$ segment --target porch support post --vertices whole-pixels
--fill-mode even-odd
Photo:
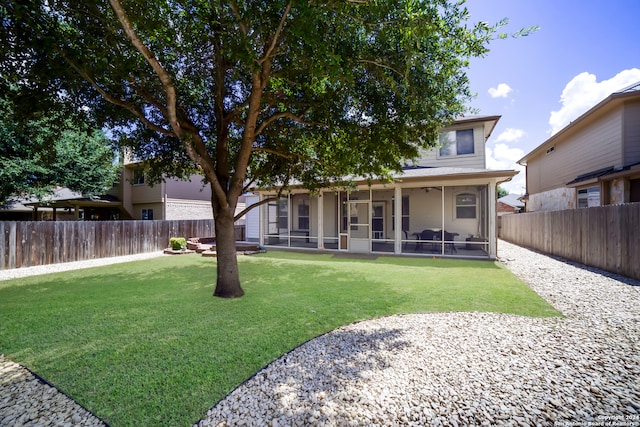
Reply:
[[[323,234],[324,236],[323,227],[324,224],[323,219],[323,203],[324,199],[323,196],[323,192],[320,190],[317,197],[317,218],[318,216],[317,225],[317,249],[324,249]]]
[[[264,247],[264,221],[265,209],[268,209],[268,205],[262,204],[258,208],[258,219],[259,245]],[[259,199],[259,203],[264,199],[264,195],[262,193],[258,193]]]
[[[394,253],[399,255],[402,251],[402,240],[403,236],[402,223],[402,189],[400,185],[396,183],[394,186],[394,197],[395,201],[394,208],[394,224],[395,236]]]
[[[496,219],[497,215],[496,210],[497,201],[496,192],[497,183],[493,179],[488,186],[488,199],[487,203],[488,207],[488,222],[489,228],[488,232],[489,238],[489,259],[497,259],[497,238]]]

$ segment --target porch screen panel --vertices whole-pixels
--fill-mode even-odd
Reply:
[[[322,207],[323,217],[323,243],[325,249],[338,249],[338,220],[339,216],[338,207],[338,194],[333,192],[324,192],[320,200],[323,205]]]
[[[316,199],[311,197],[307,194],[293,194],[290,196],[291,216],[291,228],[289,234],[290,242],[290,246],[295,247],[306,247],[313,248],[317,247],[317,208]]]
[[[394,190],[373,190],[371,197],[371,222],[372,244],[372,251],[377,252],[382,252],[393,253],[395,250],[395,238],[394,231],[392,226],[393,222],[392,208],[394,200]]]
[[[456,255],[485,257],[488,252],[488,236],[489,224],[488,211],[488,185],[470,185],[468,186],[458,186],[450,188],[451,196],[451,212],[450,219],[445,222],[448,231],[456,233],[452,240],[455,250]]]
[[[289,228],[289,218],[288,199],[281,199],[279,200],[270,202],[263,206],[264,212],[264,241],[266,245],[273,245],[288,246]]]
[[[403,236],[402,253],[409,253],[433,255],[442,253],[443,207],[443,186],[425,186],[416,188],[403,189]],[[405,204],[408,214],[405,225]]]

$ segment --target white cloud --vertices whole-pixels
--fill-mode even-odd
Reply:
[[[551,134],[554,134],[611,94],[632,84],[640,81],[640,69],[634,68],[619,73],[611,79],[597,82],[595,75],[585,72],[581,73],[576,76],[565,86],[560,99],[562,106],[558,111],[552,111],[550,115],[549,122],[551,126]]]
[[[500,98],[498,97],[506,98],[508,95],[512,90],[512,88],[508,85],[504,83],[500,83],[496,88],[490,88],[488,91],[491,97],[494,98]]]
[[[522,129],[507,128],[497,137],[496,142],[513,142],[518,140],[526,134]]]
[[[499,184],[504,188],[511,193],[518,194],[524,194],[526,189],[525,168],[515,163],[525,155],[524,151],[518,148],[513,148],[503,143],[496,143],[493,149],[486,145],[486,163],[488,169],[501,170],[516,170],[521,173],[513,177],[511,181]]]

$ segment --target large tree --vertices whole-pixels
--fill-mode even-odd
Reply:
[[[103,194],[112,187],[118,176],[118,168],[116,164],[115,147],[100,129],[93,127],[87,115],[81,111],[67,111],[63,114],[64,106],[59,109],[51,108],[53,100],[40,108],[36,105],[31,105],[26,112],[16,113],[13,100],[21,98],[21,94],[12,85],[0,84],[0,175],[0,203],[6,203],[11,197],[30,196],[41,198],[51,193],[56,187],[61,186],[90,196]]]
[[[233,225],[237,200],[249,185],[286,187],[293,179],[311,189],[337,182],[349,175],[384,177],[401,167],[401,159],[416,157],[419,148],[433,144],[440,127],[465,111],[465,103],[471,95],[465,71],[469,58],[484,55],[498,25],[468,24],[469,14],[461,1],[435,0],[300,0],[108,0],[10,0],[1,7],[3,54],[0,72],[35,93],[63,92],[69,102],[91,108],[111,129],[118,130],[122,143],[131,147],[137,157],[149,159],[156,174],[181,175],[197,166],[210,184],[218,252],[216,296],[237,297],[243,294],[238,274]]]

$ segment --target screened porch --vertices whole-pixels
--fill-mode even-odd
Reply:
[[[390,188],[364,189],[350,192],[342,191],[324,191],[315,196],[303,192],[290,194],[283,198],[267,203],[261,207],[261,243],[268,247],[303,248],[368,253],[458,257],[478,257],[485,258],[490,256],[489,203],[489,185],[459,185],[455,186],[426,186],[407,188],[396,186]],[[266,193],[261,196],[267,198],[274,196]]]

